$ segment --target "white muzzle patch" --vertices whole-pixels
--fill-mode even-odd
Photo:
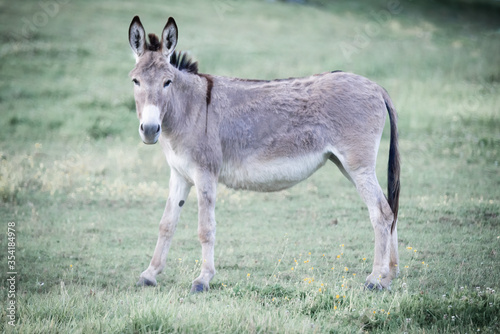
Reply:
[[[154,105],[146,105],[143,110],[142,115],[140,122],[139,131],[141,138],[145,144],[155,144],[158,140],[161,133],[160,111],[158,107]]]

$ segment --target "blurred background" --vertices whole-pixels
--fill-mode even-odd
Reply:
[[[18,232],[20,311],[27,324],[38,324],[60,301],[61,281],[73,286],[75,313],[92,314],[79,309],[90,291],[115,287],[128,290],[148,263],[156,238],[157,226],[168,191],[168,168],[159,146],[146,146],[140,141],[132,85],[128,74],[135,64],[128,40],[128,28],[133,16],[139,15],[148,33],[160,34],[169,16],[175,17],[179,30],[178,50],[186,51],[199,62],[200,72],[215,75],[260,79],[297,77],[335,70],[353,72],[372,79],[388,90],[398,111],[402,166],[399,229],[401,259],[411,294],[428,293],[445,311],[449,305],[440,298],[450,287],[485,286],[498,289],[498,229],[500,225],[500,0],[372,0],[368,1],[272,0],[157,1],[34,0],[0,2],[0,222],[17,222]],[[299,186],[273,195],[233,191],[222,186],[218,189],[218,236],[216,285],[229,287],[268,275],[279,257],[288,269],[288,281],[282,285],[295,290],[304,277],[289,271],[300,254],[322,254],[329,262],[337,259],[338,244],[346,245],[339,268],[350,268],[361,284],[369,269],[373,240],[367,213],[354,188],[334,167],[326,167]],[[192,266],[200,255],[196,232],[196,199],[192,193],[175,238],[169,264],[175,269],[160,276],[160,283],[172,287],[175,295],[185,290],[195,276]],[[377,170],[380,182],[385,189],[388,143],[387,128],[381,144]],[[120,327],[120,314],[134,314],[119,303],[120,295],[109,297],[122,313],[116,313],[116,326]],[[464,320],[458,332],[470,331],[477,320]],[[414,315],[415,328],[425,328],[430,321],[424,315],[419,323]],[[66,311],[62,311],[57,326],[67,326]],[[103,316],[108,306],[104,306],[94,313]],[[288,233],[288,246],[284,245],[283,233]],[[371,300],[364,307],[372,315]],[[463,319],[473,313],[464,308]],[[429,304],[412,304],[418,310]],[[3,251],[0,260],[3,265],[6,255]],[[2,250],[7,241],[0,239]]]

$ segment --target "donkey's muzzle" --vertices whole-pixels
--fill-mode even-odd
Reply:
[[[160,124],[147,124],[141,123],[139,130],[142,139],[145,144],[154,144],[157,142],[161,132],[161,128]]]

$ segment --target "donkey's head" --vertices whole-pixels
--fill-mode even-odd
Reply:
[[[170,58],[174,52],[177,42],[178,33],[175,21],[171,16],[164,27],[160,41],[155,34],[149,34],[149,44],[146,42],[145,31],[138,16],[134,16],[129,28],[129,41],[136,58],[136,66],[130,73],[134,86],[134,94],[137,114],[140,121],[139,130],[140,135],[144,143],[149,144],[153,144],[157,142],[162,130],[162,123],[167,107],[167,101],[169,101],[171,93],[171,85],[175,77],[175,72],[174,68],[170,63]]]

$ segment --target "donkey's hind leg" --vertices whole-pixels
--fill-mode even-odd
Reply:
[[[361,168],[349,173],[361,197],[368,207],[370,218],[375,234],[375,245],[374,260],[372,272],[366,279],[366,287],[370,289],[376,288],[378,289],[389,288],[391,282],[398,272],[397,235],[395,231],[391,232],[394,215],[382,190],[377,180],[374,168],[363,169]]]

